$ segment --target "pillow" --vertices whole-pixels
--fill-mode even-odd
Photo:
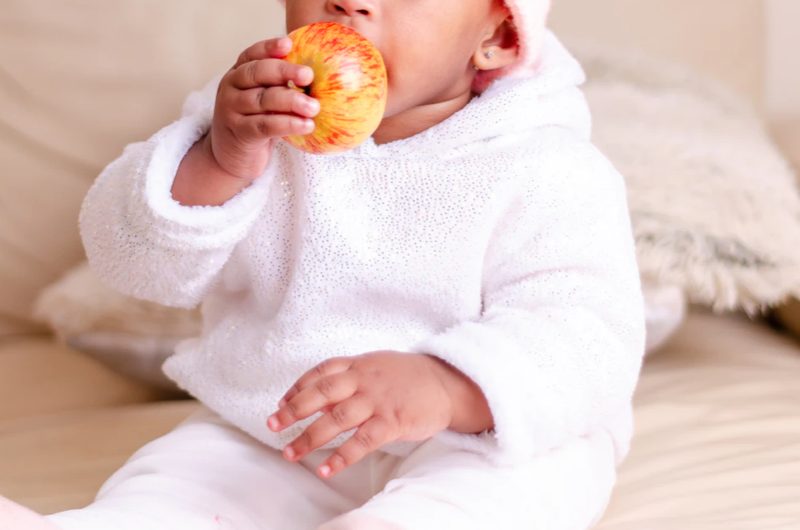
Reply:
[[[769,138],[760,119],[745,101],[725,88],[685,68],[664,63],[634,52],[600,47],[595,44],[573,43],[571,47],[588,74],[585,92],[594,117],[594,141],[625,177],[641,276],[654,283],[682,287],[690,302],[711,307],[715,311],[742,310],[751,315],[800,293],[800,194],[789,165]]]
[[[201,307],[186,309],[163,306],[123,295],[105,286],[95,275],[86,261],[70,271],[62,278],[42,291],[34,305],[34,318],[53,329],[58,340],[93,357],[117,372],[162,389],[178,390],[176,385],[163,374],[160,367],[180,340],[200,334],[202,325]],[[685,318],[685,296],[679,287],[646,283],[643,287],[646,304],[647,336],[647,352],[660,348]]]
[[[176,345],[182,338],[168,336],[164,337],[155,335],[128,333],[121,331],[104,331],[88,331],[65,337],[64,342],[73,349],[87,354],[118,373],[127,376],[158,389],[174,391],[184,393],[161,371],[161,366],[173,352]]]
[[[161,372],[161,365],[172,352],[175,345],[182,339],[200,334],[202,321],[199,307],[189,310],[164,306],[127,296],[109,288],[97,278],[85,260],[56,282],[44,289],[35,301],[33,315],[36,320],[51,327],[58,340],[97,359],[116,371],[157,387],[174,390],[178,388]]]

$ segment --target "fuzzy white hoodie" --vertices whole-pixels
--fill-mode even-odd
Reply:
[[[339,155],[308,155],[279,141],[266,172],[222,206],[182,206],[169,193],[181,158],[210,126],[217,80],[188,98],[182,117],[144,142],[132,144],[98,177],[86,196],[80,214],[81,233],[91,267],[110,286],[128,295],[186,309],[202,302],[203,334],[181,342],[163,368],[167,375],[223,417],[271,447],[281,449],[319,417],[319,413],[275,434],[264,424],[282,395],[303,373],[325,359],[386,349],[435,354],[471,377],[483,389],[494,418],[495,428],[480,434],[438,433],[443,442],[484,452],[497,463],[518,461],[603,428],[614,437],[619,461],[627,454],[632,431],[631,400],[644,350],[644,310],[623,178],[590,142],[590,115],[579,86],[585,78],[582,69],[552,33],[546,34],[538,75],[527,79],[500,79],[450,118],[414,136],[378,146],[371,138],[355,149]],[[382,449],[402,455],[417,443],[396,441]],[[323,447],[338,447],[356,431],[350,429]]]

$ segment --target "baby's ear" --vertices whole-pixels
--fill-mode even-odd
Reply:
[[[490,70],[499,69],[512,64],[517,60],[519,49],[518,34],[512,18],[509,13],[495,25],[493,33],[488,38],[483,41],[473,56],[473,62],[477,70]]]

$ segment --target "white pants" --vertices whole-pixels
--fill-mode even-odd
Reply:
[[[518,467],[496,467],[478,453],[456,450],[430,438],[404,458],[377,450],[331,479],[320,479],[314,471],[333,450],[314,450],[298,463],[287,462],[278,450],[265,446],[206,409],[199,410],[170,432],[139,449],[101,488],[94,502],[85,508],[48,515],[47,519],[63,530],[349,530],[362,529],[443,530],[586,530],[598,520],[607,504],[615,478],[614,453],[610,438],[602,432],[591,438],[582,438]]]

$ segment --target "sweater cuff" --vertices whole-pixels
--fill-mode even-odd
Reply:
[[[491,324],[468,321],[457,324],[440,334],[427,338],[410,349],[411,353],[422,353],[432,355],[447,362],[472,379],[483,392],[494,420],[494,427],[477,434],[460,433],[449,430],[436,434],[443,441],[463,449],[483,452],[497,465],[509,465],[530,458],[531,452],[526,443],[528,437],[522,425],[525,420],[525,407],[516,401],[520,392],[503,390],[518,383],[516,378],[511,378],[502,367],[503,360],[492,355],[492,351],[514,351],[520,347],[500,334],[489,333],[486,327]]]
[[[149,142],[151,157],[145,157],[144,167],[140,168],[141,177],[137,193],[141,210],[145,215],[141,217],[166,240],[201,248],[219,247],[240,240],[255,220],[267,201],[269,187],[275,175],[277,164],[273,156],[267,169],[248,186],[221,205],[183,205],[172,197],[172,187],[180,165],[189,150],[209,129],[211,117],[203,113],[196,113],[182,118],[158,132]]]

